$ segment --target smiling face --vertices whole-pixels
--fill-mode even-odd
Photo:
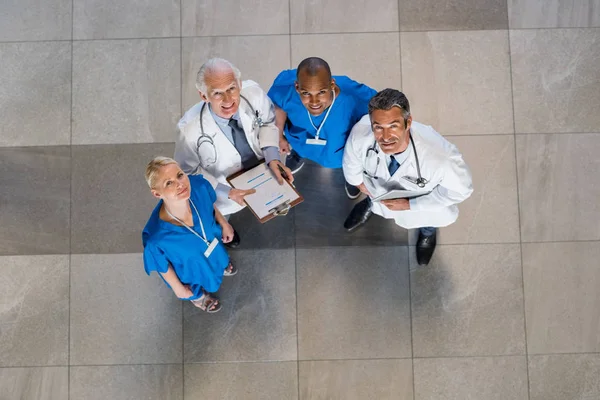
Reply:
[[[406,150],[408,146],[410,138],[410,128],[413,118],[409,116],[405,123],[402,111],[399,107],[393,107],[389,110],[382,110],[378,109],[372,111],[370,116],[372,129],[376,140],[383,152],[388,155],[400,153]]]
[[[162,199],[167,202],[187,200],[190,196],[190,182],[188,177],[181,169],[178,164],[173,163],[160,167],[154,180],[154,186],[151,190],[152,194],[157,198]]]
[[[332,92],[335,88],[335,80],[331,78],[325,68],[319,68],[316,75],[312,76],[307,73],[305,69],[298,72],[298,77],[295,86],[297,92],[303,104],[311,115],[318,116],[332,104],[333,96]]]
[[[214,113],[223,118],[229,119],[238,111],[240,100],[241,83],[235,77],[235,73],[230,69],[213,70],[206,73],[205,78],[206,89],[207,93],[200,93],[202,99],[210,104]]]

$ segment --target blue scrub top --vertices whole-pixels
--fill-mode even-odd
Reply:
[[[159,214],[163,201],[159,201],[152,213],[142,233],[144,266],[148,276],[153,271],[166,274],[169,262],[182,283],[190,286],[194,295],[189,299],[196,299],[202,296],[202,288],[211,293],[215,292],[219,289],[223,276],[224,271],[229,263],[229,257],[221,240],[222,236],[222,229],[215,219],[213,205],[216,200],[216,194],[210,183],[200,175],[190,175],[190,197],[197,209],[203,224],[209,244],[214,238],[219,239],[219,243],[208,258],[203,255],[208,245],[184,227],[175,225],[160,219]],[[192,207],[194,225],[192,229],[202,236],[202,231],[195,211]]]
[[[287,113],[287,120],[285,126],[285,135],[291,146],[301,157],[310,159],[325,167],[332,168],[341,168],[345,143],[352,128],[368,111],[369,100],[375,95],[376,91],[345,76],[333,76],[340,89],[340,93],[336,98],[330,113],[320,132],[320,139],[328,140],[325,146],[309,144],[305,143],[307,139],[315,137],[316,131],[310,122],[308,113],[295,89],[296,69],[283,71],[278,75],[269,91],[268,95],[275,104]],[[322,114],[316,117],[311,116],[314,125],[318,128],[323,121],[327,111],[326,109]]]

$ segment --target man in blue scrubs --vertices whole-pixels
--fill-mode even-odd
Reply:
[[[345,143],[352,128],[368,111],[369,100],[375,95],[376,91],[345,76],[332,76],[328,63],[319,57],[311,57],[302,61],[296,70],[284,70],[278,75],[268,93],[275,106],[276,124],[280,131],[280,152],[289,154],[285,164],[294,173],[300,170],[304,164],[303,158],[307,158],[326,168],[341,168]],[[346,183],[346,192],[349,198],[354,199],[360,195],[360,190]]]

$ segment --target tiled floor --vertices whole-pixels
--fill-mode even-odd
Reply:
[[[303,1],[203,0],[3,0],[0,5],[0,278],[0,400],[163,400],[216,399],[589,400],[600,398],[600,71],[600,0],[307,0]],[[461,207],[459,222],[441,231],[438,249],[429,267],[417,268],[414,253],[415,235],[377,217],[353,235],[345,233],[341,224],[354,203],[345,198],[342,173],[309,164],[296,178],[306,200],[286,217],[261,226],[248,211],[231,217],[242,236],[242,248],[231,253],[241,272],[222,286],[223,311],[211,316],[177,300],[156,276],[147,277],[142,269],[140,231],[154,204],[143,179],[144,164],[154,155],[172,155],[177,120],[198,98],[193,85],[197,68],[213,54],[229,58],[266,90],[278,72],[313,54],[328,59],[335,74],[346,74],[377,89],[402,88],[412,102],[414,119],[432,125],[459,146],[473,173],[475,192]]]

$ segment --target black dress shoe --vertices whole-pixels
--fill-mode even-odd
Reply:
[[[373,213],[372,210],[372,203],[369,197],[363,200],[356,204],[346,219],[344,223],[344,228],[349,232],[353,232],[365,223],[366,223]]]
[[[226,247],[233,249],[234,248],[238,247],[240,243],[240,237],[237,231],[234,228],[234,236],[231,242],[227,243],[224,243]]]
[[[437,231],[432,235],[428,236],[424,236],[420,231],[419,236],[416,247],[416,251],[417,261],[419,265],[427,265],[430,261],[434,252],[436,244],[436,237]]]

